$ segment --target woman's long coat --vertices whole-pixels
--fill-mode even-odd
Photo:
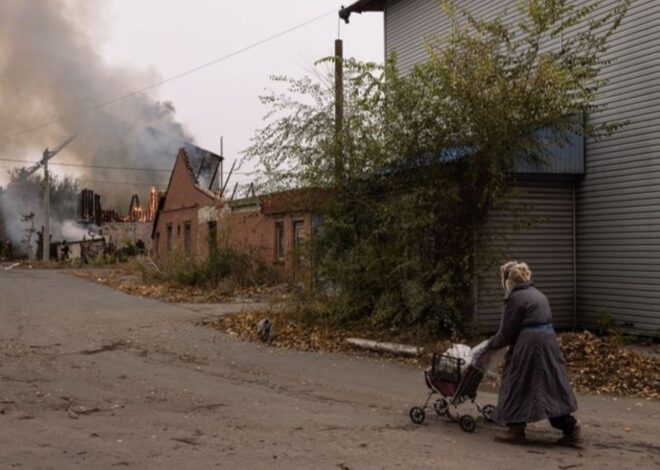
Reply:
[[[499,396],[498,404],[493,415],[493,420],[501,425],[533,422],[569,414],[577,410],[577,405],[565,369],[565,362],[552,326],[552,312],[547,297],[530,283],[523,283],[512,289],[505,298],[505,304],[500,328],[497,334],[490,339],[486,350],[509,346]]]

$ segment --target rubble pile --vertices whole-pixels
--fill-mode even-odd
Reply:
[[[573,384],[579,391],[595,393],[610,393],[656,399],[660,398],[660,358],[646,355],[626,349],[616,338],[600,338],[588,331],[578,333],[564,333],[559,335],[559,340],[566,360],[568,372]]]

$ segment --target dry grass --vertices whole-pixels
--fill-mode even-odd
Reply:
[[[155,280],[145,281],[139,268],[129,263],[100,269],[89,268],[72,271],[72,274],[87,280],[110,287],[135,296],[157,299],[171,303],[220,303],[234,300],[238,297],[254,299],[269,299],[284,294],[276,288],[242,288],[226,283],[219,285],[214,288],[189,286],[168,282],[163,282]]]

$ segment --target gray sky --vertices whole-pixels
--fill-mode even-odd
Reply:
[[[111,0],[104,15],[107,28],[103,33],[105,42],[99,46],[103,57],[112,65],[154,69],[162,77],[166,78],[205,63],[339,7],[340,3],[334,0],[291,0],[287,1],[245,0],[238,2],[211,0]],[[217,152],[220,138],[223,134],[227,170],[240,151],[246,147],[255,130],[261,126],[265,110],[258,101],[258,96],[268,87],[270,74],[304,75],[317,59],[331,54],[338,29],[337,14],[331,14],[317,22],[237,56],[163,86],[156,92],[159,99],[172,101],[176,108],[176,117],[192,134],[201,146]],[[340,29],[346,55],[366,60],[383,61],[383,23],[381,14],[352,15],[350,25],[341,24]],[[244,183],[248,176],[236,175]]]
[[[308,73],[316,60],[332,54],[339,23],[336,12],[341,4],[335,0],[292,0],[286,1],[244,0],[232,2],[217,0],[0,0],[0,154],[2,158],[36,161],[45,147],[52,148],[74,133],[80,136],[57,157],[53,172],[79,177],[82,185],[100,191],[106,201],[124,202],[129,191],[144,191],[152,183],[162,187],[168,182],[168,172],[101,171],[98,165],[161,168],[172,163],[160,150],[169,136],[176,141],[191,135],[200,146],[218,152],[220,135],[225,137],[226,170],[246,147],[266,112],[257,98],[270,86],[270,74],[300,76]],[[340,24],[346,56],[381,62],[383,58],[383,30],[381,14],[354,15],[350,25]],[[324,14],[322,19],[267,43],[142,94],[112,104],[94,113],[76,113],[203,65]],[[5,160],[0,162],[3,170],[19,164]],[[248,175],[236,175],[233,181],[249,182]],[[7,182],[6,171],[1,171],[0,185]],[[161,134],[145,134],[146,128],[157,129]],[[175,114],[163,102],[173,102]],[[87,168],[66,166],[70,161]]]

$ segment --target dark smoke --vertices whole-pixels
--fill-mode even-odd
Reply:
[[[90,113],[83,114],[36,131],[9,138],[1,137],[95,105],[158,81],[154,72],[108,66],[99,54],[99,31],[103,26],[99,18],[104,1],[86,2],[63,0],[0,0],[0,157],[38,161],[44,148],[53,148],[73,134],[78,134],[77,139],[62,151],[53,161],[78,162],[95,165],[159,168],[171,169],[178,146],[193,139],[176,119],[174,107],[169,103],[162,103],[149,94],[140,94]],[[133,182],[160,183],[167,180],[167,172],[134,172],[93,169],[75,169],[81,179],[123,181],[126,185],[88,183],[81,181],[80,185],[92,187],[102,194],[104,207],[126,211],[132,192],[147,193],[148,185]],[[7,227],[15,225],[23,210],[10,193],[0,198],[0,207]],[[41,225],[40,194],[34,194],[37,224]]]

